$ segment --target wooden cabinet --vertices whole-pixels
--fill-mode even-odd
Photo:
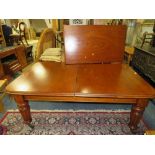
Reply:
[[[135,50],[132,61],[132,66],[139,71],[144,75],[145,75],[145,77],[149,78],[154,84],[155,82],[155,49],[152,48],[148,49],[135,47]]]
[[[5,74],[11,74],[11,75],[18,71],[23,69],[27,64],[25,53],[25,47],[21,45],[20,46],[10,47],[5,48],[1,50],[0,51],[1,68],[3,74],[3,69],[4,71]],[[3,68],[2,67],[3,65]]]

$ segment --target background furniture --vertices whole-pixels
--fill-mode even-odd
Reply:
[[[12,40],[10,38],[10,34],[12,34],[12,30],[11,26],[9,26],[3,23],[2,25],[1,23],[0,33],[1,35],[0,36],[2,37],[3,41],[2,45],[4,46],[2,47],[10,46],[14,45],[13,44]]]
[[[28,44],[28,42],[26,36],[26,24],[24,22],[20,22],[19,25],[19,32],[20,40],[22,43],[24,47],[25,45],[25,53],[27,61],[27,63],[31,63],[33,59],[32,52],[32,50],[33,46]],[[25,44],[24,42],[25,40]]]
[[[28,44],[33,47],[32,48],[31,54],[34,61],[35,59],[36,49],[38,41],[39,40],[28,40]]]
[[[63,48],[64,44],[63,31],[57,31],[55,32],[56,38],[56,47],[60,47]]]
[[[141,48],[143,47],[144,43],[150,43],[150,45],[154,43],[152,43],[153,41],[154,36],[155,38],[155,33],[151,33],[145,32],[143,35],[142,41]]]
[[[135,51],[133,56],[132,63],[133,68],[137,69],[138,71],[146,77],[149,78],[155,85],[155,49],[150,47],[149,48],[145,48],[135,47]]]
[[[143,35],[142,41],[141,48],[143,47],[144,43],[151,43],[149,44],[153,47],[155,47],[155,22],[154,20],[153,31],[152,33],[145,32]],[[151,41],[148,41],[149,40]]]
[[[128,64],[130,64],[131,61],[134,53],[134,47],[129,46],[125,46],[125,48],[124,57]]]
[[[28,42],[27,41],[25,29],[26,29],[26,24],[24,22],[20,22],[19,25],[19,30],[20,40],[24,46],[23,38],[25,41],[27,46],[29,46]]]
[[[33,27],[29,27],[28,32],[29,40],[37,40],[36,33]]]
[[[38,61],[41,55],[45,50],[45,49],[50,48],[55,48],[56,46],[56,41],[54,31],[50,28],[45,28],[47,29],[43,29],[45,30],[43,31],[37,44],[35,57],[35,61]]]
[[[0,53],[1,67],[3,64],[3,67],[5,74],[9,74],[12,75],[18,71],[23,69],[27,64],[27,62],[25,54],[25,47],[21,45],[19,46],[7,47],[1,50],[0,49]]]
[[[0,20],[0,46],[3,46],[4,47],[6,46],[6,42],[5,42],[4,34],[3,35],[2,24],[1,24],[1,20]],[[0,47],[1,48],[1,47]]]
[[[4,72],[2,62],[1,64],[1,59],[0,62],[0,78],[4,76]]]
[[[20,45],[21,40],[20,39],[20,35],[18,34],[10,34],[9,38],[10,38],[11,41],[9,41],[13,43],[13,47],[14,46]]]

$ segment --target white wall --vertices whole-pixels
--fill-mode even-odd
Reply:
[[[29,19],[19,19],[19,22],[24,22],[26,24],[27,28],[30,28],[30,23]]]
[[[44,19],[31,19],[31,22],[30,23],[33,28],[34,28],[36,32],[42,32],[43,30],[43,29],[47,28],[47,25]]]

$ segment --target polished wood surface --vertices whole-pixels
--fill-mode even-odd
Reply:
[[[88,97],[125,98],[151,98],[155,97],[155,90],[144,80],[135,72],[131,68],[124,64],[94,64],[72,65],[65,65],[64,63],[48,62],[38,62],[34,64],[30,70],[24,73],[18,78],[11,83],[7,88],[7,92],[14,94],[32,95],[47,96],[66,96],[71,95]]]
[[[29,71],[25,72],[19,77],[10,84],[8,86],[6,89],[8,93],[13,94],[31,95],[50,96],[73,96],[74,94],[75,85],[77,70],[77,66],[75,65],[65,65],[64,63],[50,62],[37,62],[37,63],[33,65],[31,69]]]
[[[151,98],[155,96],[155,90],[143,79],[127,65],[125,64],[84,64],[79,66],[77,76],[77,81],[75,93],[75,96],[99,97],[106,97],[125,98]]]
[[[17,103],[19,109],[23,117],[25,123],[30,124],[32,120],[30,110],[28,103],[29,100],[54,101],[75,102],[111,103],[130,103],[134,105],[132,107],[129,126],[132,132],[137,132],[137,126],[148,103],[148,99],[155,97],[155,90],[136,73],[132,70],[127,65],[123,64],[96,64],[66,65],[65,63],[47,62],[38,62],[33,65],[31,69],[23,74],[8,85],[6,89],[6,92],[12,95]]]
[[[94,25],[84,26],[75,26],[65,25],[64,28],[64,35],[65,53],[66,63],[69,64],[90,63],[101,63],[118,62],[122,62],[123,60],[124,47],[125,43],[126,31],[126,26],[119,25],[119,26]]]
[[[80,96],[82,97],[78,96],[60,96],[62,97],[58,96],[46,96],[30,95],[25,95],[24,98],[25,100],[42,101],[55,101],[70,102],[83,102],[92,103],[90,102],[97,103],[110,103],[117,104],[119,103],[128,104],[130,103],[135,104],[137,100],[133,98],[129,99],[130,98],[125,99],[127,98],[109,98],[103,97],[105,98],[99,97],[86,97]]]

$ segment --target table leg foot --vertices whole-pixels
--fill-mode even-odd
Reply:
[[[129,127],[132,133],[137,133],[138,129],[138,123],[139,123],[141,119],[146,106],[148,105],[148,100],[144,99],[138,99],[136,103],[137,104],[133,104],[132,109],[130,115],[130,120]]]
[[[30,125],[32,120],[30,111],[30,107],[27,100],[26,102],[23,97],[24,96],[17,95],[15,96],[14,97],[14,98],[17,104],[19,110],[23,118],[25,124]]]

